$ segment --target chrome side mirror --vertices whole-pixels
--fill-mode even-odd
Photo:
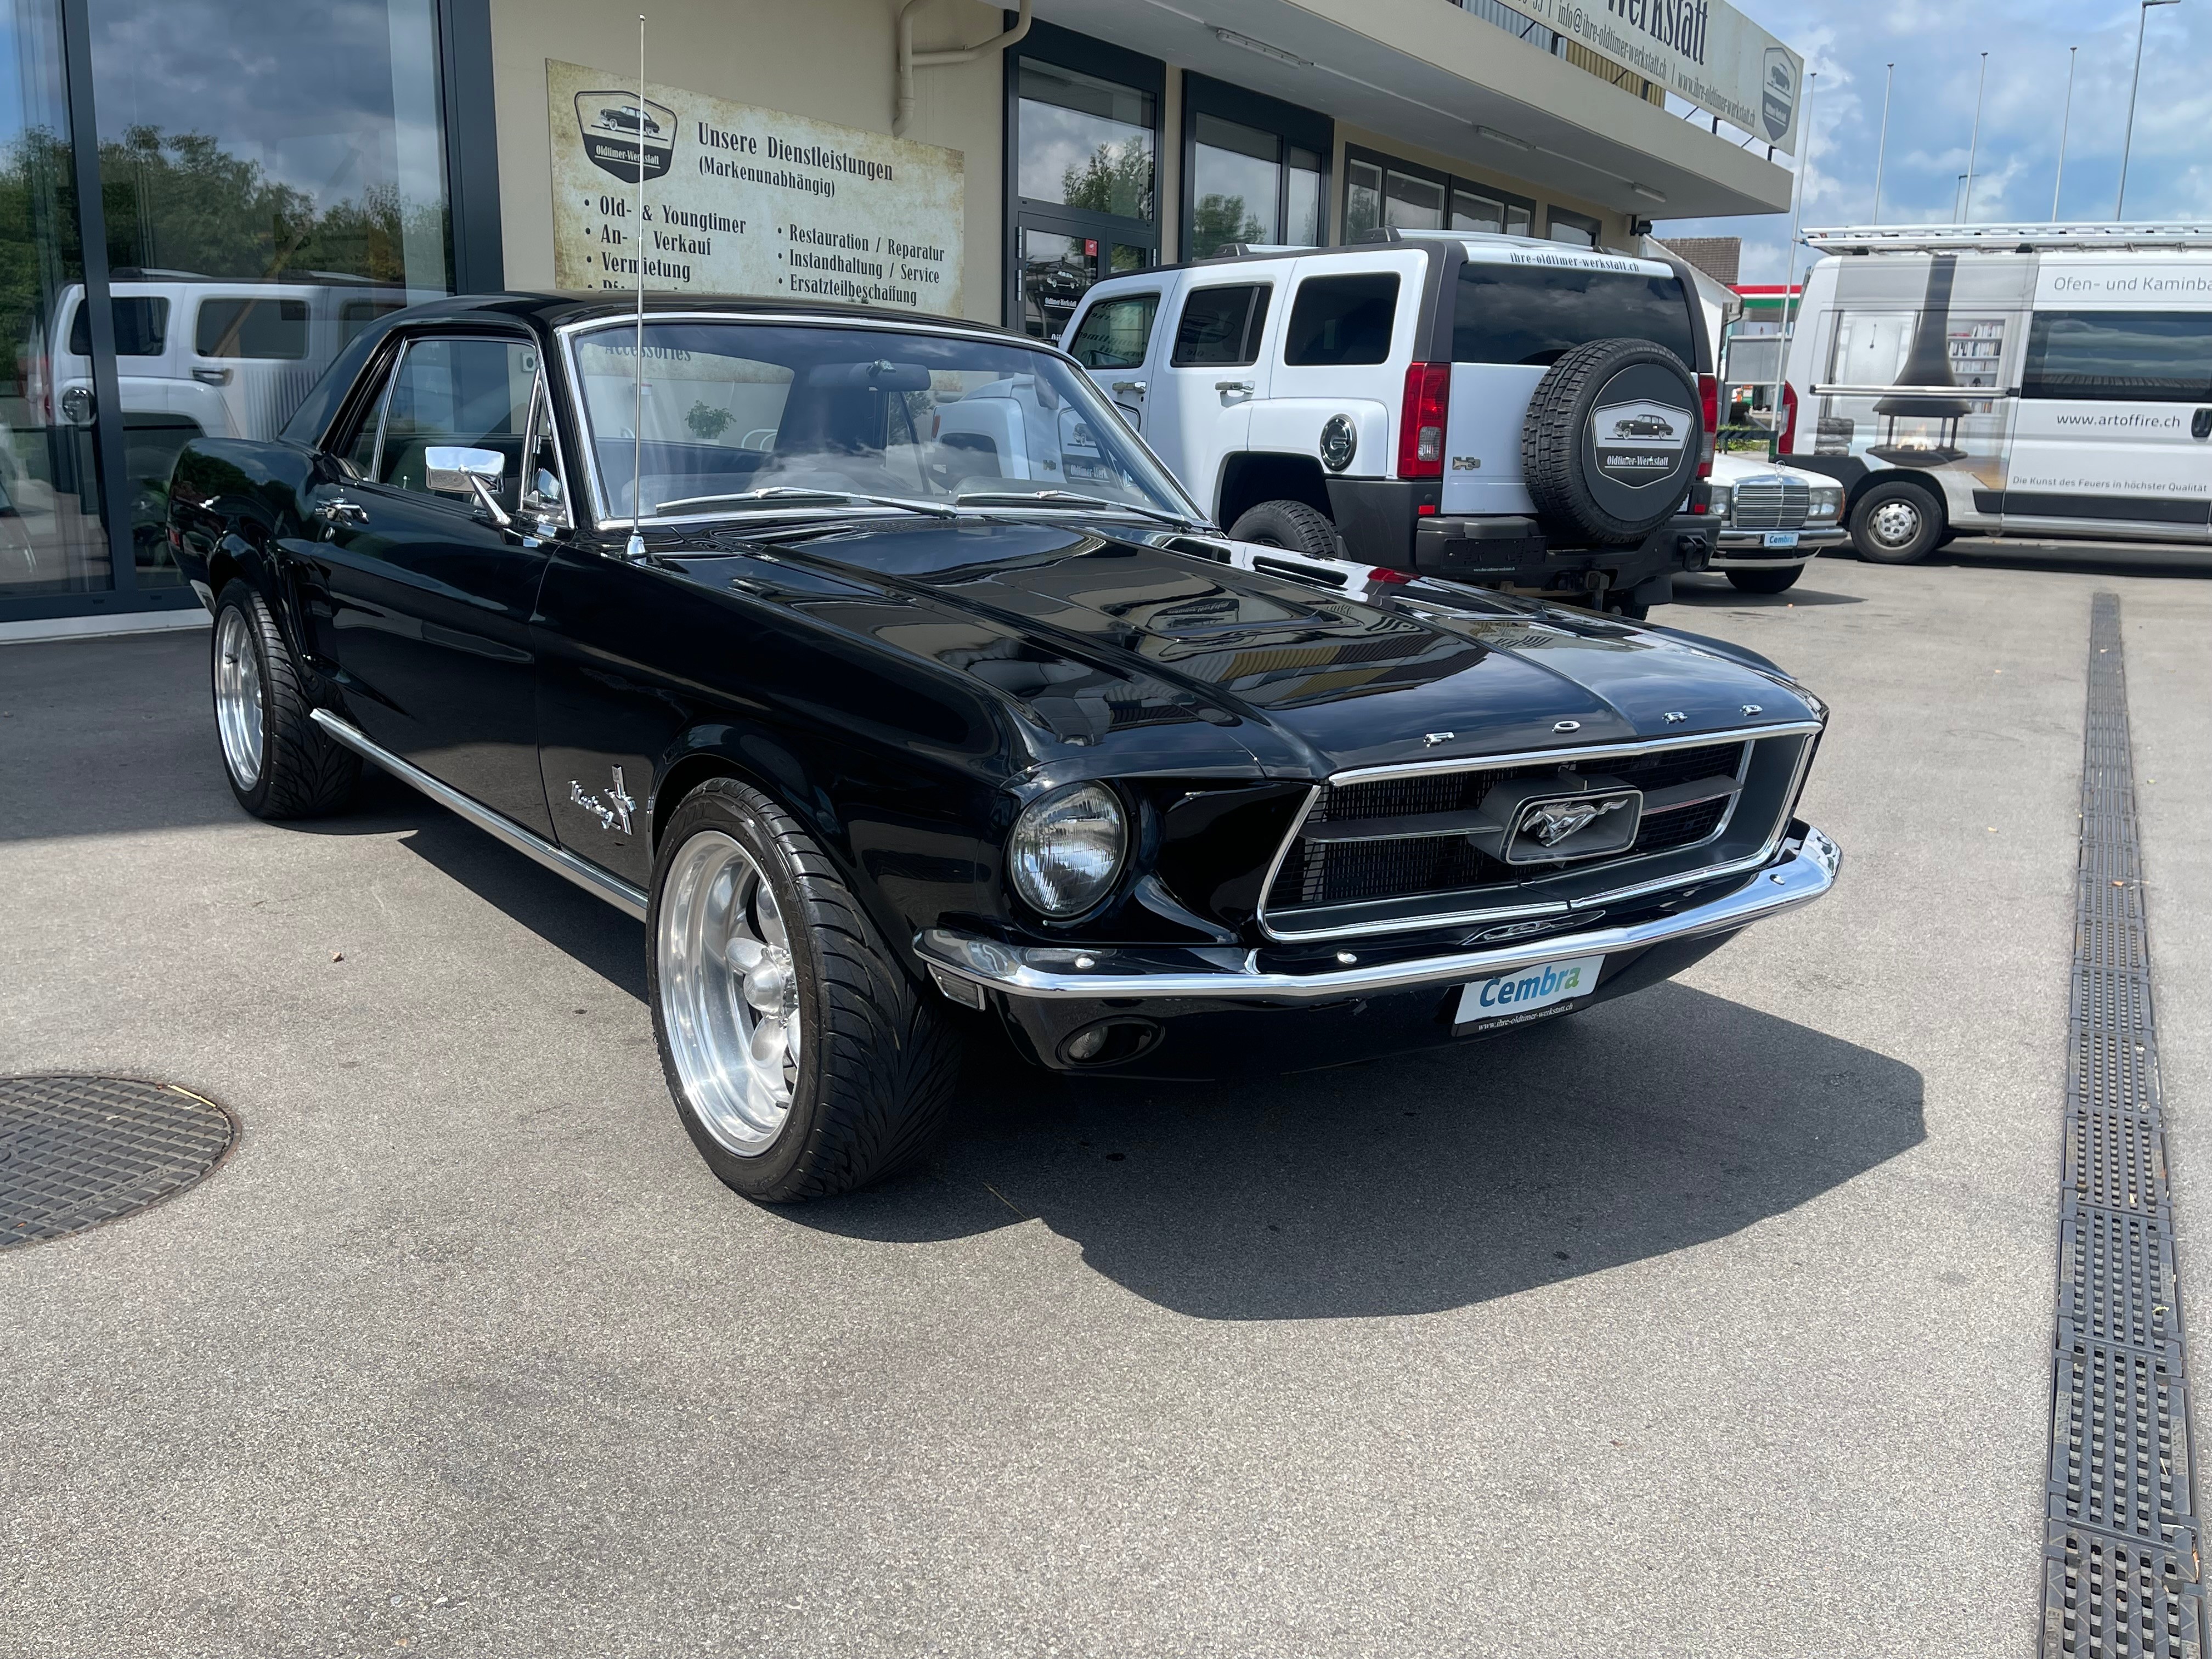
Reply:
[[[424,451],[425,487],[431,492],[470,497],[477,495],[477,483],[481,480],[496,489],[504,480],[504,457],[497,451],[463,446],[430,446]]]

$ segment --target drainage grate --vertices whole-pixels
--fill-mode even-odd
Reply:
[[[154,1205],[200,1180],[223,1158],[236,1139],[237,1125],[222,1107],[176,1086],[112,1077],[47,1074],[0,1078],[0,1248],[32,1243],[87,1229]]]
[[[2118,598],[2099,593],[2093,605],[2082,791],[2075,955],[2069,1021],[2067,1113],[2042,1639],[2042,1655],[2207,1659],[2207,1621],[2193,1491],[2184,1350],[2166,1174]]]

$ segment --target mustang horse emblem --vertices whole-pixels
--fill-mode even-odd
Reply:
[[[624,835],[630,834],[632,817],[636,803],[625,791],[623,767],[612,767],[612,783],[605,802],[584,792],[579,781],[572,779],[570,800],[597,817],[603,830],[618,829]]]
[[[1521,830],[1547,847],[1555,847],[1605,814],[1627,805],[1626,798],[1617,797],[1596,801],[1581,800],[1539,804],[1522,818]]]

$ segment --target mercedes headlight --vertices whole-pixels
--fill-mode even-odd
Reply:
[[[1732,502],[1731,486],[1723,483],[1715,483],[1709,486],[1709,499],[1708,512],[1711,516],[1725,519],[1729,516]]]
[[[1115,883],[1127,853],[1127,837],[1124,812],[1114,792],[1102,784],[1089,783],[1066,788],[1042,798],[1025,808],[1016,821],[1010,842],[1009,860],[1012,884],[1024,902],[1046,916],[1064,917],[1078,915],[1097,902]]]
[[[1839,487],[1815,488],[1811,493],[1809,514],[1813,519],[1833,520],[1840,516],[1843,502],[1843,491]]]

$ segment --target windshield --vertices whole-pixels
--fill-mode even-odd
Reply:
[[[862,502],[805,501],[805,491],[950,505],[969,495],[1002,511],[1012,497],[1036,497],[1039,507],[1078,507],[1103,501],[1139,511],[1202,518],[1085,376],[1045,352],[1008,341],[855,326],[648,320],[644,330],[644,388],[639,423],[635,324],[613,324],[578,335],[574,344],[601,517],[625,520],[639,505],[647,520],[831,509],[881,510]]]

